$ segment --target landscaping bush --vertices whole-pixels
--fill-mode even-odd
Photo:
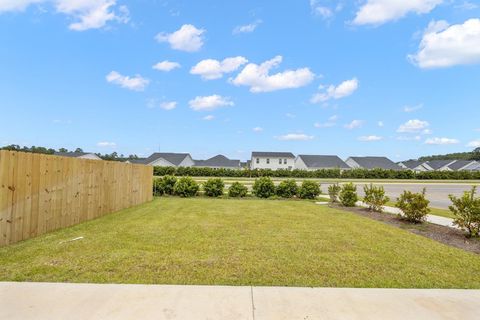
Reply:
[[[164,193],[162,185],[162,178],[154,178],[153,183],[153,196],[162,196]]]
[[[229,198],[230,197],[243,197],[247,196],[248,190],[248,188],[240,183],[238,182],[234,182],[230,187],[228,191]]]
[[[339,196],[340,201],[344,207],[353,207],[355,206],[357,201],[358,201],[357,188],[353,183],[347,183],[342,186],[341,189]]]
[[[321,192],[320,188],[320,184],[314,181],[306,180],[302,182],[302,184],[298,191],[298,196],[302,199],[315,199]]]
[[[421,193],[413,193],[410,191],[404,191],[396,203],[396,207],[402,210],[404,214],[403,218],[411,222],[415,223],[419,223],[425,221],[426,217],[430,212],[429,204],[430,202],[426,197],[426,191],[425,187]]]
[[[275,195],[275,186],[272,180],[268,177],[261,177],[263,178],[256,179],[253,186],[253,194],[258,197],[261,198],[268,198]]]
[[[276,192],[277,196],[284,198],[291,198],[295,196],[297,194],[298,188],[295,180],[290,179],[282,181],[278,186],[277,185]]]
[[[224,191],[224,183],[222,179],[218,178],[212,178],[214,179],[209,179],[204,183],[203,188],[205,192],[206,195],[210,197],[218,197],[223,195]]]
[[[328,192],[330,199],[331,202],[334,203],[338,202],[338,198],[341,188],[339,184],[337,183],[333,184],[328,187]]]
[[[364,194],[365,192],[364,202],[369,206],[369,210],[377,212],[383,212],[384,207],[386,203],[390,201],[389,197],[385,195],[385,191],[383,186],[375,186],[372,184],[364,186]]]
[[[459,198],[449,194],[449,197],[452,202],[452,204],[449,208],[451,212],[455,215],[454,224],[468,231],[468,237],[476,237],[480,236],[480,198],[475,198],[476,192],[476,187],[472,187],[473,190],[465,192],[463,196]]]
[[[181,197],[192,197],[196,196],[199,190],[199,186],[197,182],[195,181],[190,177],[181,177],[176,183],[174,187],[174,194]]]
[[[167,175],[163,177],[162,177],[159,182],[159,187],[163,192],[163,194],[169,195],[173,195],[174,193],[174,187],[177,181],[177,178],[173,176]]]

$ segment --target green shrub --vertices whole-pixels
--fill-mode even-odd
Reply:
[[[383,186],[375,186],[372,184],[364,186],[364,194],[365,192],[364,202],[369,206],[369,210],[377,212],[383,212],[384,207],[387,202],[391,201],[389,197],[385,195],[385,191]]]
[[[234,182],[230,187],[228,191],[229,198],[230,197],[243,197],[247,196],[248,190],[248,188],[240,183],[238,182]]]
[[[338,197],[341,190],[340,184],[336,183],[335,184],[331,184],[328,188],[328,192],[330,199],[331,202],[334,203],[338,202]]]
[[[174,194],[181,197],[192,197],[196,196],[199,190],[199,186],[197,182],[195,181],[190,177],[181,177],[176,183],[174,187]]]
[[[160,178],[154,178],[153,181],[153,196],[161,196],[165,193],[164,192],[162,185],[162,179]]]
[[[396,207],[403,211],[403,218],[408,221],[415,223],[419,223],[425,221],[426,217],[430,212],[429,205],[430,201],[426,197],[426,190],[425,187],[421,193],[413,193],[410,191],[404,191],[396,203]]]
[[[174,187],[177,181],[177,178],[173,176],[167,175],[163,177],[161,177],[159,183],[158,182],[159,186],[163,192],[163,194],[169,195],[173,195],[174,193]]]
[[[291,198],[295,196],[297,194],[298,188],[295,180],[290,179],[282,181],[277,187],[276,190],[276,195],[283,198]]]
[[[355,206],[357,201],[358,201],[357,188],[353,183],[347,183],[342,186],[341,189],[339,196],[340,201],[344,207],[353,207]]]
[[[275,186],[271,178],[267,177],[262,177],[260,178],[255,180],[253,187],[253,194],[258,197],[261,198],[268,198],[275,195]]]
[[[220,178],[211,178],[213,179],[209,179],[204,183],[203,188],[205,192],[206,195],[210,197],[218,197],[223,195],[224,191],[224,183],[222,179]]]
[[[473,190],[465,192],[461,199],[449,194],[449,197],[452,202],[452,204],[449,208],[451,212],[455,215],[454,224],[468,231],[468,237],[476,237],[480,236],[480,198],[475,198],[476,192],[476,187],[472,187]]]
[[[302,199],[315,199],[321,192],[319,183],[315,182],[316,181],[304,180],[302,184],[298,191],[298,196]]]

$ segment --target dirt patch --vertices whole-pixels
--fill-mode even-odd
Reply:
[[[414,224],[401,219],[396,215],[385,213],[370,212],[368,209],[356,207],[352,208],[343,207],[338,205],[330,205],[331,207],[342,210],[348,211],[354,213],[406,230],[415,234],[423,236],[445,244],[471,252],[478,254],[480,254],[480,239],[469,239],[465,237],[465,233],[459,230],[429,223]]]

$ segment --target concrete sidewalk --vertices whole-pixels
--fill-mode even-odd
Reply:
[[[480,290],[430,290],[298,288],[260,287],[183,286],[135,285],[120,285],[29,283],[0,283],[0,319],[17,320],[41,319],[56,320],[94,319],[111,320],[135,319],[150,320],[176,319],[187,320],[201,319],[218,320],[256,320],[373,319],[479,319],[480,311]]]

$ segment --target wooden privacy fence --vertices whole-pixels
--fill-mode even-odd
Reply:
[[[153,167],[149,166],[94,160],[62,157],[48,155],[6,151],[0,151],[0,247],[30,238],[58,229],[73,225],[102,216],[109,213],[143,203],[152,200]]]

